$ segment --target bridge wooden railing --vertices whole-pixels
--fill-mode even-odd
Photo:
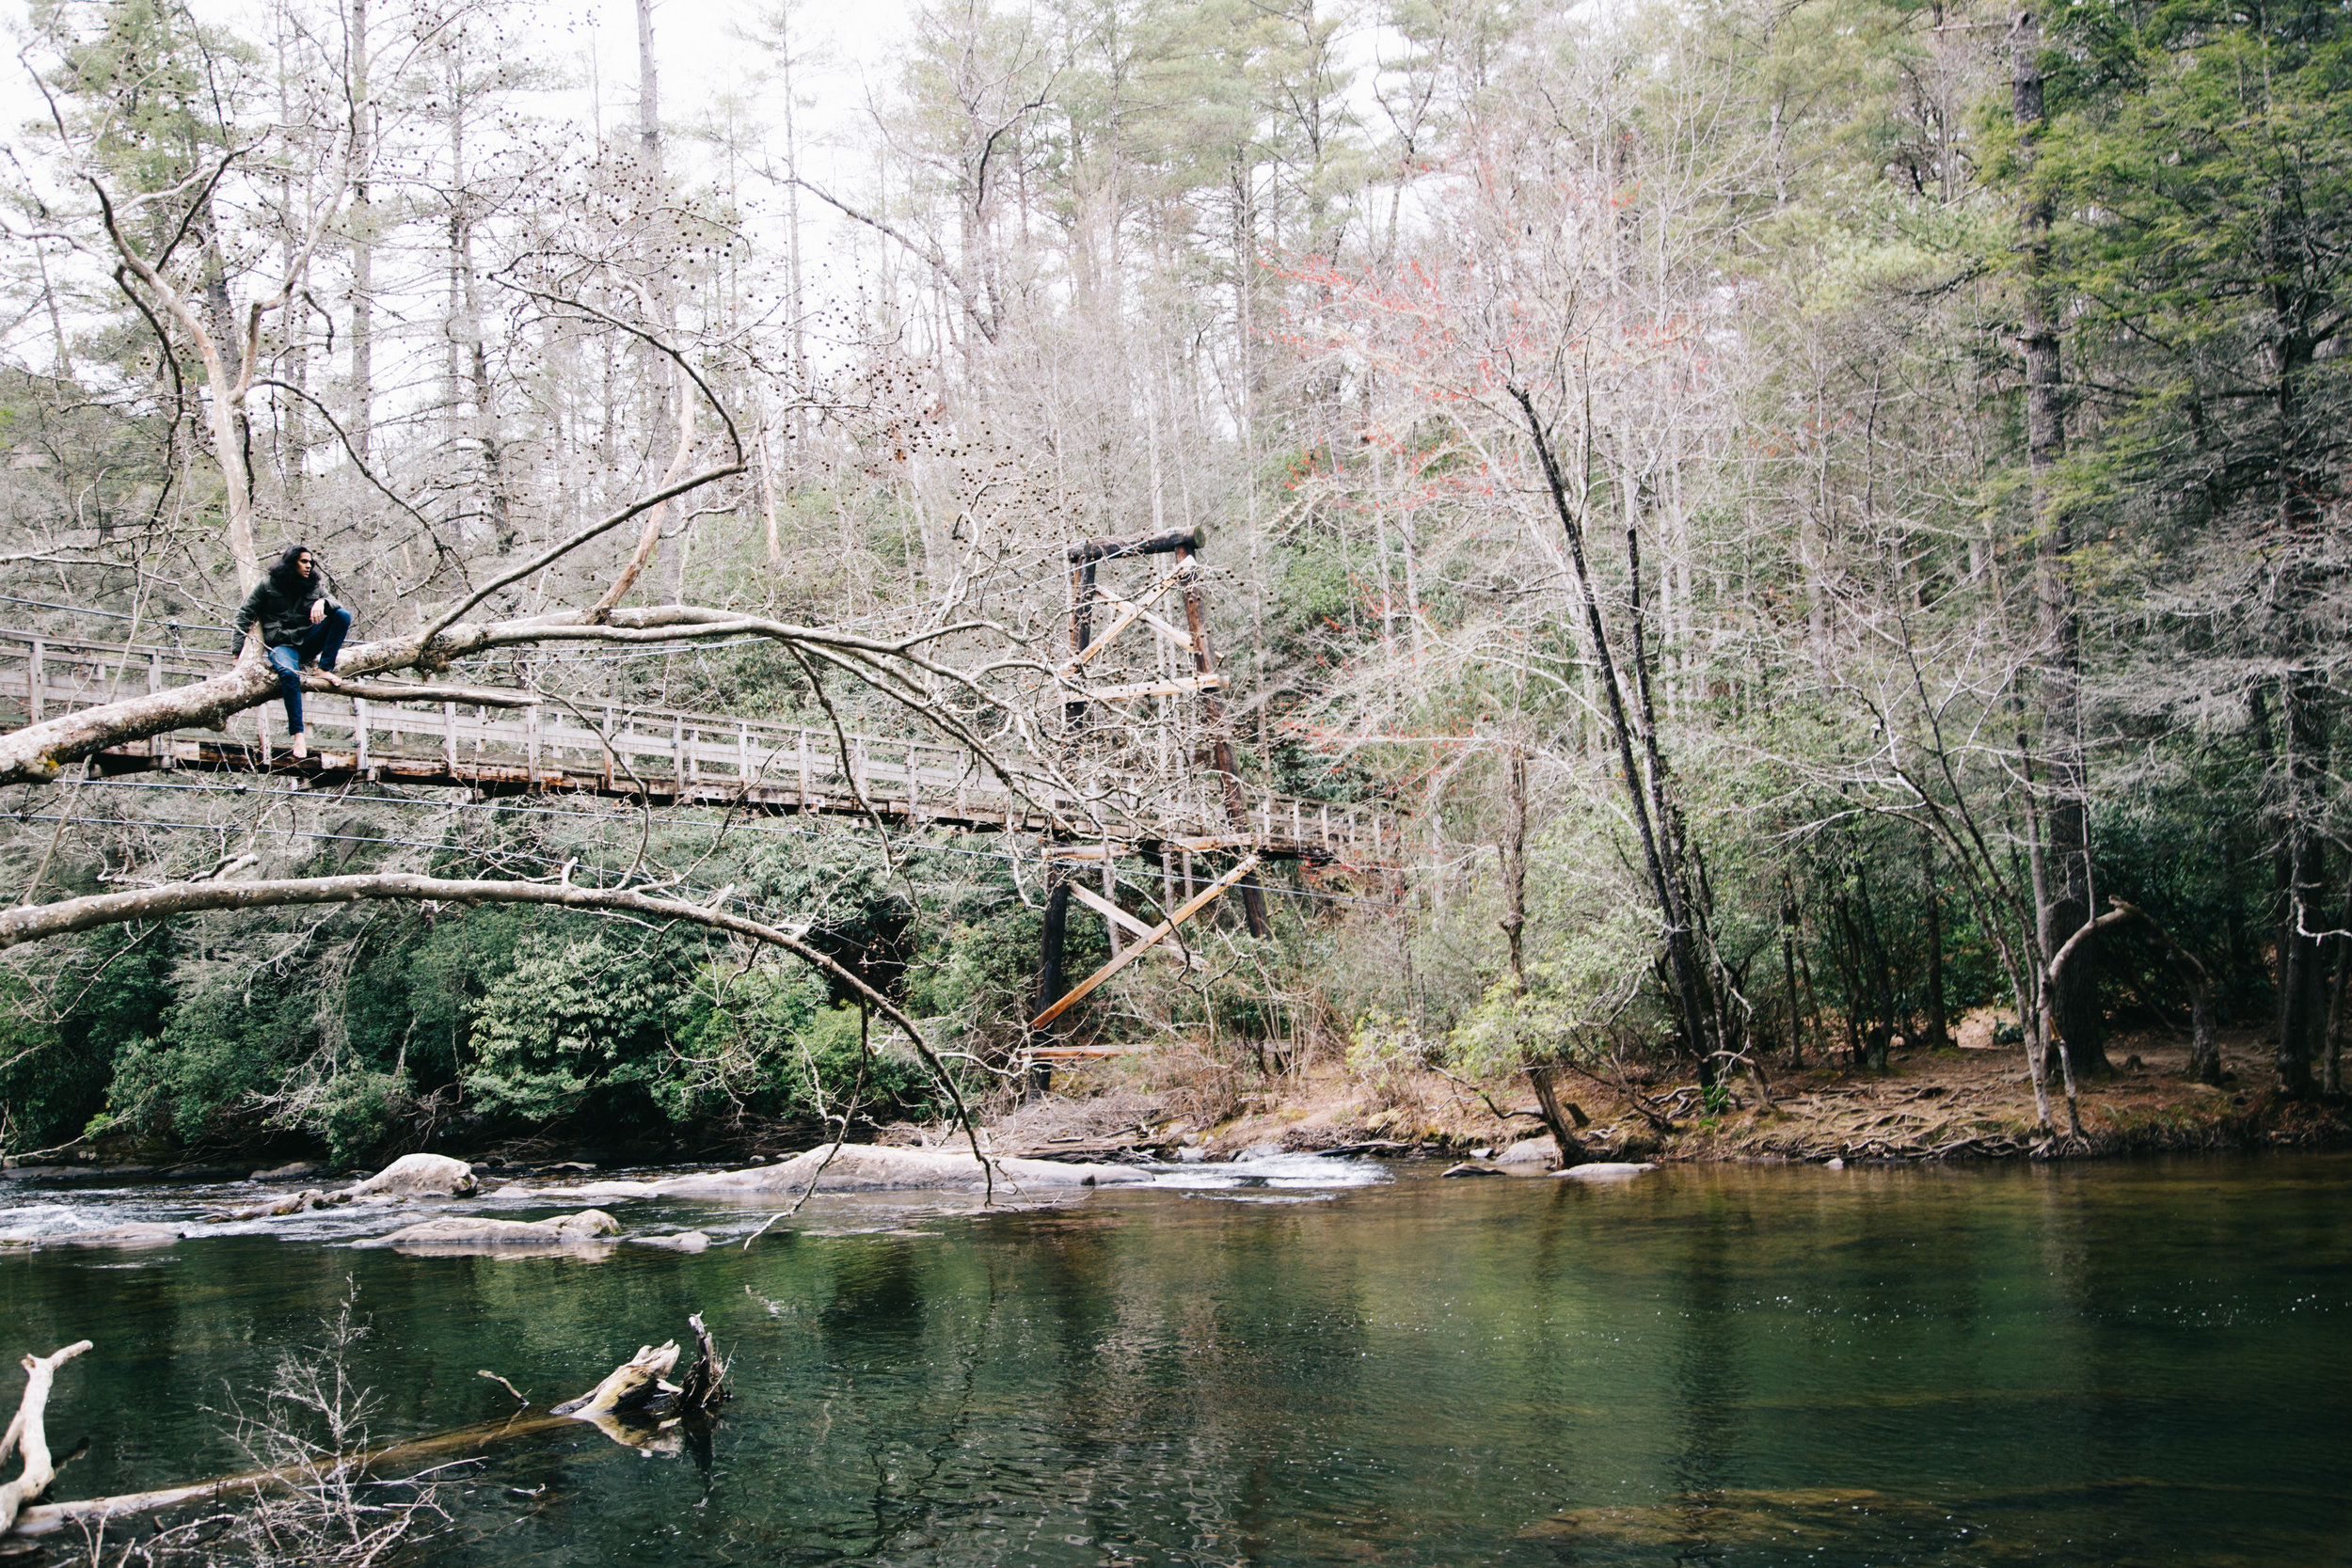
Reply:
[[[1106,851],[1122,854],[1146,842],[1200,850],[1248,847],[1263,856],[1377,864],[1394,861],[1399,847],[1395,820],[1377,810],[1270,794],[1242,782],[1249,832],[1234,827],[1211,777],[1115,780],[1104,800],[1083,802],[1041,777],[1020,775],[1016,791],[971,750],[928,741],[858,735],[844,749],[834,732],[750,719],[550,699],[518,711],[440,702],[399,703],[306,690],[304,707],[311,757],[296,763],[285,750],[278,702],[235,718],[231,732],[186,729],[103,752],[94,761],[105,774],[176,768],[288,772],[339,783],[353,778],[475,789],[487,793],[575,792],[681,804],[735,805],[759,812],[876,816],[893,823],[1043,833],[1061,824],[1100,824]],[[0,729],[218,674],[231,665],[227,654],[0,630]]]

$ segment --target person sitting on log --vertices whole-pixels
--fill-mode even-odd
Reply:
[[[326,590],[325,575],[308,545],[291,544],[244,600],[235,618],[235,655],[243,657],[247,633],[257,628],[265,657],[278,674],[286,714],[292,753],[296,759],[308,756],[302,704],[301,670],[313,664],[333,685],[336,660],[354,618]]]

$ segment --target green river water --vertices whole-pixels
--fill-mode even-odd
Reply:
[[[625,1245],[601,1259],[413,1257],[347,1246],[348,1230],[247,1227],[140,1254],[62,1248],[0,1256],[0,1311],[11,1354],[89,1336],[98,1347],[59,1379],[52,1439],[92,1446],[60,1479],[59,1498],[161,1485],[235,1469],[220,1414],[355,1283],[374,1325],[358,1365],[383,1400],[374,1434],[403,1437],[502,1414],[513,1402],[476,1369],[501,1371],[542,1405],[579,1393],[642,1342],[677,1336],[699,1308],[734,1359],[736,1399],[707,1443],[647,1455],[576,1424],[491,1448],[446,1489],[455,1522],[430,1548],[435,1563],[700,1563],[1634,1564],[2352,1563],[2344,1438],[2352,1403],[2352,1158],[2277,1156],[2046,1168],[1685,1167],[1604,1186],[1547,1180],[1438,1180],[1435,1166],[1291,1158],[1168,1173],[1163,1189],[1102,1191],[1059,1209],[983,1216],[824,1198],[755,1244],[686,1255]],[[0,1192],[0,1221],[186,1213],[230,1192]],[[751,1210],[645,1201],[608,1205],[633,1232],[696,1225],[738,1238],[765,1215]]]

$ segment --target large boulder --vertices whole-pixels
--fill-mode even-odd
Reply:
[[[912,1148],[869,1145],[844,1145],[836,1150],[821,1147],[775,1164],[742,1170],[687,1175],[647,1183],[650,1196],[740,1197],[801,1194],[814,1184],[822,1192],[980,1190],[988,1180],[969,1148]],[[1150,1182],[1148,1174],[1126,1167],[1006,1157],[988,1160],[996,1191],[1012,1193]]]
[[[379,1239],[376,1244],[405,1246],[440,1246],[472,1248],[518,1246],[525,1247],[568,1246],[594,1243],[603,1237],[618,1234],[621,1227],[612,1215],[593,1208],[538,1222],[521,1222],[472,1216],[445,1216],[409,1226]]]
[[[385,1169],[347,1189],[352,1196],[390,1197],[467,1196],[475,1193],[477,1184],[469,1163],[445,1156],[427,1153],[413,1153],[401,1158]]]
[[[1495,1158],[1499,1165],[1518,1167],[1523,1165],[1540,1170],[1558,1165],[1558,1148],[1548,1134],[1516,1142],[1501,1151]]]

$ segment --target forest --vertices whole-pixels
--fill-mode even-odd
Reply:
[[[921,0],[862,86],[827,68],[824,8],[750,0],[722,20],[637,3],[626,78],[561,45],[564,8],[526,0],[32,0],[7,167],[0,389],[0,1149],[314,1150],[347,1164],[428,1146],[712,1149],[1001,1110],[1022,1099],[1038,1039],[1101,1050],[1228,1106],[1316,1072],[1533,1085],[1554,1125],[1553,1068],[1752,1100],[1789,1068],[1947,1045],[1973,1014],[2059,1130],[2109,1076],[2119,1031],[2189,1033],[2188,1077],[2221,1080],[2220,1034],[2262,1039],[2265,1093],[2339,1097],[2352,908],[2340,713],[2352,650],[2346,432],[2352,424],[2352,9],[2322,0],[2097,0],[2016,10],[1956,1]],[[500,793],[305,773],[107,764],[170,731],[266,740],[279,688],[257,657],[193,687],[142,688],[150,648],[226,655],[239,603],[297,541],[356,619],[348,671],[471,703],[487,688],[588,722],[619,707],[787,721],[829,736],[928,736],[1093,803],[1042,834],[532,791]],[[1134,964],[1040,1032],[1030,1021],[1120,941],[1062,890],[1081,874],[1144,926],[1180,900],[1173,828],[1119,864],[1101,804],[1136,779],[1146,815],[1206,780],[1397,824],[1380,857],[1270,861],[1195,921],[1179,965]],[[1178,629],[1119,644],[1132,698],[1076,700],[1085,540],[1185,531],[1220,685],[1177,673]],[[107,701],[45,715],[41,658],[81,646]],[[661,90],[680,27],[730,75]],[[1205,847],[1184,892],[1237,864]]]

